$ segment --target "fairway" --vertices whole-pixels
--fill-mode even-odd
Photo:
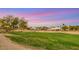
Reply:
[[[34,47],[38,49],[52,50],[78,50],[79,48],[79,35],[73,34],[57,33],[53,33],[39,32],[13,32],[9,33],[10,35],[5,36],[7,37],[11,39],[11,40],[18,43],[19,44],[23,45],[24,46],[28,46],[26,45]]]

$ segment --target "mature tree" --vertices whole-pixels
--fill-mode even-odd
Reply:
[[[69,30],[72,31],[78,31],[79,30],[79,26],[69,26]]]
[[[79,30],[79,26],[77,25],[78,26],[74,26],[74,30],[77,31]]]
[[[24,18],[22,18],[19,22],[19,27],[21,30],[26,29],[27,29],[27,20],[26,22]]]
[[[19,29],[17,28],[24,30],[22,29],[27,29],[27,20],[26,22],[24,18],[19,19],[21,18],[10,16],[5,16],[7,17],[0,18],[0,29],[2,29],[6,31],[7,32],[15,29]]]
[[[6,32],[9,32],[11,29],[11,25],[9,23],[5,22],[4,21],[3,28]]]
[[[17,17],[15,17],[14,20],[11,21],[11,25],[12,29],[14,29],[18,28],[19,20],[19,18]]]
[[[4,20],[0,19],[0,29],[2,29],[4,22]]]
[[[4,16],[3,19],[4,20],[8,23],[11,23],[12,20],[14,20],[14,17],[10,15],[6,16]]]

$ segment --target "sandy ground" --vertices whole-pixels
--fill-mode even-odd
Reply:
[[[0,34],[0,50],[29,50],[30,49],[31,51],[31,48],[26,47],[28,48],[26,48],[16,43],[11,41],[11,39],[10,41],[8,37],[7,39],[4,35],[5,34]]]
[[[79,34],[79,31],[36,31],[39,32],[43,32],[54,33],[62,33],[73,34]]]
[[[22,30],[24,31],[20,30],[15,30],[17,33],[18,31],[25,32],[44,32],[55,33],[63,33],[74,34],[79,34],[79,31],[47,31],[41,30],[41,31],[29,30]]]
[[[77,31],[65,31],[61,33],[63,33],[74,34],[78,34],[79,36],[79,32]]]

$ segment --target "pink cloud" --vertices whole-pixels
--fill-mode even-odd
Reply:
[[[79,20],[74,20],[68,19],[70,20],[66,19],[68,20],[62,20],[63,23],[74,23],[79,22]]]
[[[75,19],[70,20],[72,19],[67,20],[69,19],[59,20],[46,20],[46,21],[42,19],[33,19],[29,21],[29,24],[32,25],[55,25],[60,24],[60,25],[64,23],[65,24],[74,23],[79,22],[79,20],[73,20]]]
[[[76,22],[79,22],[79,20],[73,20],[73,19],[69,19],[69,20],[68,19],[66,20],[65,18],[64,20],[54,20],[53,18],[52,20],[41,19],[38,17],[37,16],[60,15],[63,14],[64,15],[64,14],[74,14],[74,13],[78,13],[79,11],[62,11],[60,12],[58,11],[58,12],[52,12],[52,11],[49,11],[49,12],[43,12],[43,13],[40,13],[38,12],[38,13],[30,13],[30,14],[26,14],[26,13],[19,13],[18,15],[17,13],[0,13],[0,17],[5,16],[5,15],[8,15],[10,14],[15,16],[19,16],[19,17],[25,17],[27,21],[27,19],[30,25],[40,25],[40,24],[44,24],[44,25],[52,25],[52,24],[62,24],[62,23],[76,23]],[[36,17],[35,17],[36,16]]]
[[[36,13],[29,13],[31,14],[23,13],[17,14],[17,15],[26,17],[30,17],[43,16],[47,16],[54,15],[58,15],[69,14],[78,13],[79,11],[69,10],[71,11],[67,10],[69,11],[60,11],[54,12],[50,11],[46,12],[41,13],[43,12],[39,13],[40,12]]]

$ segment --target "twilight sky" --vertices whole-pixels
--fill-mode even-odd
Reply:
[[[38,26],[39,24],[39,26],[43,25],[44,27],[44,25],[48,26],[53,25],[60,25],[64,23],[64,24],[71,25],[79,25],[79,8],[0,8],[0,17],[6,16],[7,15],[11,15],[16,16],[23,17],[27,20],[28,20],[29,27],[30,26]]]

